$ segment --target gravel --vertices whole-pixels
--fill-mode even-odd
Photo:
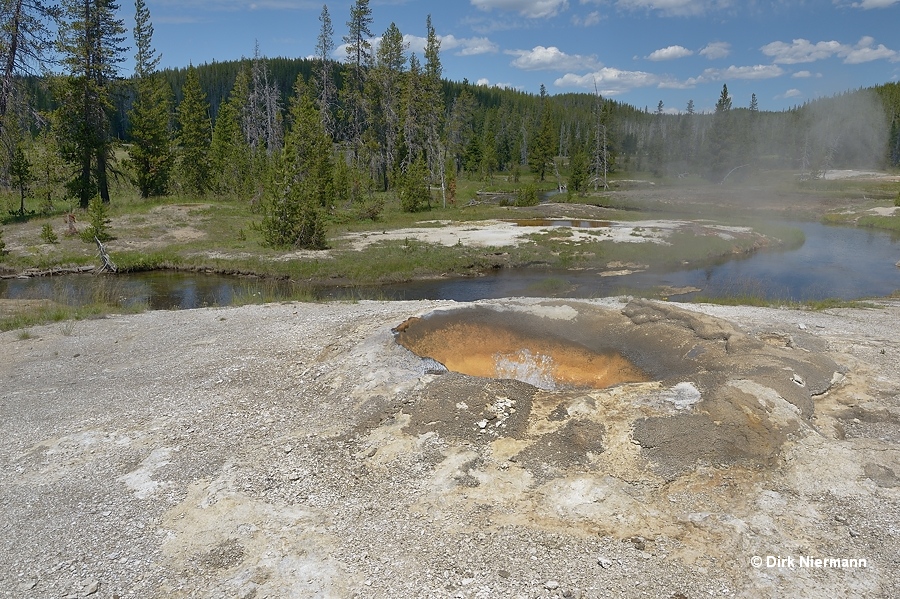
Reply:
[[[815,415],[793,428],[773,460],[717,464],[700,461],[676,477],[660,475],[651,455],[630,436],[636,417],[702,410],[704,402],[675,407],[671,390],[650,382],[594,391],[540,391],[517,384],[441,373],[393,342],[391,327],[454,302],[370,302],[323,304],[290,303],[121,316],[0,333],[0,597],[386,597],[900,597],[900,303],[887,301],[876,309],[798,310],[690,305],[682,308],[728,321],[754,339],[831,359],[843,369],[829,392],[815,397]],[[481,433],[492,422],[457,405],[508,406],[521,395],[532,407],[513,437]],[[584,459],[559,460],[551,441],[573,438],[587,448]],[[574,420],[602,424],[603,446],[568,433]],[[800,565],[803,557],[866,560],[826,567]],[[625,301],[610,299],[586,303],[620,312]],[[539,307],[541,300],[485,301]],[[434,407],[446,395],[444,413]]]

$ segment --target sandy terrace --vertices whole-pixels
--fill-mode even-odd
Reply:
[[[663,243],[672,232],[688,227],[695,227],[694,223],[676,220],[648,220],[624,222],[575,220],[570,217],[549,217],[540,219],[521,221],[491,220],[457,223],[449,221],[422,221],[423,226],[380,232],[356,233],[345,235],[344,239],[350,240],[353,249],[359,250],[378,242],[410,239],[449,246],[459,244],[469,246],[494,247],[515,246],[529,240],[530,236],[537,234],[544,235],[560,230],[560,226],[552,224],[553,220],[573,225],[566,228],[572,235],[566,238],[573,243],[587,241],[610,241],[630,243],[650,242]],[[707,226],[703,227],[715,234],[725,236],[750,230],[742,227]]]

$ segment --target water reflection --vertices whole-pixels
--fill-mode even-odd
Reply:
[[[792,223],[804,231],[806,241],[800,249],[762,251],[694,269],[670,272],[644,272],[612,277],[601,276],[595,271],[504,269],[479,277],[418,281],[393,285],[349,288],[323,286],[316,288],[279,281],[199,273],[157,272],[110,276],[72,275],[27,279],[0,280],[0,298],[40,299],[51,298],[77,306],[100,301],[127,306],[142,305],[154,309],[182,309],[259,301],[272,301],[310,295],[322,299],[366,299],[391,300],[442,299],[465,301],[519,296],[577,298],[612,296],[659,289],[672,300],[689,300],[699,295],[710,297],[749,296],[770,300],[812,301],[829,298],[850,299],[888,296],[900,288],[900,243],[888,233],[873,230],[826,226],[814,223]]]

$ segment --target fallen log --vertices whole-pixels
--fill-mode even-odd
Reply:
[[[95,266],[80,266],[78,267],[56,267],[42,270],[34,269],[27,269],[18,273],[12,274],[6,274],[0,275],[0,279],[23,279],[37,277],[47,277],[68,274],[80,274],[95,271]]]

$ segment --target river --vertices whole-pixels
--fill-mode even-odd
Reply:
[[[450,299],[461,301],[517,296],[583,298],[602,297],[658,288],[696,288],[702,291],[669,295],[672,300],[689,301],[698,295],[716,297],[747,295],[768,300],[810,301],[831,298],[849,300],[887,296],[900,289],[900,241],[889,233],[870,229],[826,226],[818,223],[789,223],[805,232],[805,244],[794,250],[766,250],[702,268],[664,272],[647,272],[605,278],[592,271],[504,269],[483,276],[422,281],[383,286],[346,288],[328,287],[305,290],[320,299]],[[73,275],[0,280],[0,298],[63,298],[70,304],[90,303],[99,297],[126,305],[142,305],[152,309],[182,309],[294,298],[299,290],[290,283],[229,276],[165,271],[116,276]]]

